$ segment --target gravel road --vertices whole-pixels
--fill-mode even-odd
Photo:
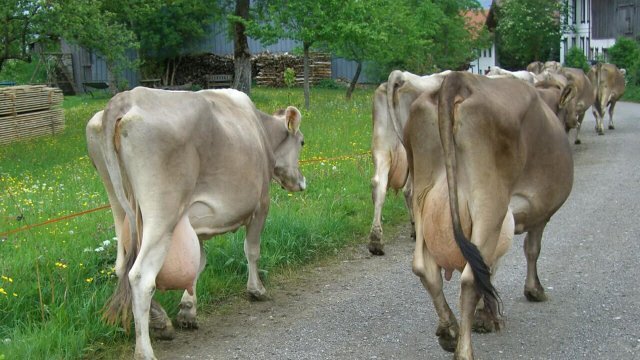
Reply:
[[[605,130],[605,136],[595,136],[593,115],[588,111],[583,128],[582,145],[574,145],[575,181],[571,196],[546,227],[539,265],[540,278],[550,299],[544,303],[528,303],[524,297],[525,260],[522,249],[523,236],[516,237],[495,278],[495,283],[504,303],[504,326],[502,332],[490,334],[474,334],[472,338],[476,359],[640,359],[640,294],[638,262],[640,258],[640,104],[618,103],[616,110],[616,130]],[[435,335],[437,320],[430,298],[411,269],[412,244],[407,227],[402,227],[387,245],[385,257],[370,257],[364,245],[346,251],[337,259],[301,270],[287,281],[267,284],[270,300],[258,303],[241,300],[212,315],[200,317],[200,329],[196,331],[181,331],[174,341],[153,343],[158,359],[451,359],[452,355],[441,349]],[[457,315],[458,275],[444,285],[447,299]]]

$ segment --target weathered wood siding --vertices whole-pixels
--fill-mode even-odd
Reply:
[[[606,39],[617,38],[621,36],[625,36],[637,39],[640,32],[640,0],[592,0],[592,39]]]

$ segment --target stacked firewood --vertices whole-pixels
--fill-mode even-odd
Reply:
[[[204,54],[188,55],[181,59],[176,74],[174,84],[185,84],[189,83],[196,84],[202,88],[206,87],[206,75],[223,74],[234,74],[234,65],[232,57],[224,57],[209,53]]]
[[[26,85],[0,88],[0,144],[6,144],[23,139],[59,133],[64,130],[64,113],[62,108],[63,94],[59,88],[53,88],[42,85]]]
[[[252,61],[257,69],[257,74],[255,78],[258,85],[277,87],[282,87],[286,85],[284,81],[284,73],[287,68],[294,69],[296,85],[302,84],[304,80],[303,66],[303,57],[287,54],[274,54],[264,53],[253,56]],[[311,84],[315,84],[322,80],[331,78],[331,58],[330,54],[318,53],[313,53],[310,57],[310,70],[309,79]]]
[[[283,54],[260,53],[252,56],[252,76],[258,85],[277,87],[285,87],[284,74],[286,68],[293,68],[295,75],[295,80],[298,85],[303,83],[303,57],[285,53]],[[206,75],[213,75],[234,74],[234,66],[232,57],[210,54],[188,55],[181,59],[175,78],[175,84],[191,83],[206,88]],[[313,85],[321,80],[331,78],[331,54],[319,53],[312,53],[310,61],[310,80]]]

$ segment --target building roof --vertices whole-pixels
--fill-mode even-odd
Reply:
[[[472,36],[476,37],[485,25],[487,20],[488,10],[484,9],[479,10],[470,10],[466,11],[463,15],[465,18],[467,26]]]

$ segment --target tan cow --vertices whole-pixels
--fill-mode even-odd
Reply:
[[[565,201],[571,190],[573,179],[572,152],[564,129],[549,107],[542,101],[535,88],[515,79],[492,79],[463,72],[454,72],[446,77],[437,97],[423,95],[413,103],[404,136],[414,188],[413,203],[417,236],[413,261],[413,270],[431,296],[439,319],[436,334],[442,347],[448,351],[455,351],[455,359],[472,359],[471,331],[474,323],[489,330],[498,326],[499,298],[491,280],[498,259],[505,253],[514,234],[527,233],[524,246],[528,269],[524,292],[530,301],[542,301],[546,298],[537,274],[537,264],[543,231],[550,218]],[[448,281],[455,270],[461,271],[460,324],[447,303],[442,290],[442,269]],[[482,305],[476,312],[476,306],[481,298]]]
[[[531,62],[527,67],[526,70],[536,75],[542,73],[542,72],[544,69],[544,63],[539,61],[533,61],[535,62]]]
[[[576,117],[574,122],[572,118],[568,124],[569,128],[576,128],[576,137],[575,144],[580,144],[579,134],[580,128],[586,112],[588,108],[594,104],[595,96],[594,89],[591,82],[582,69],[562,67],[559,73],[566,77],[568,82],[574,84],[577,89],[575,104],[575,109]]]
[[[609,118],[609,123],[608,128],[612,130],[615,129],[613,121],[613,111],[618,100],[624,95],[625,89],[625,83],[624,72],[620,70],[613,64],[607,64],[599,63],[592,67],[588,74],[589,78],[593,84],[596,93],[596,97],[592,111],[596,121],[596,132],[600,135],[604,134],[603,120],[608,106]]]
[[[167,336],[171,337],[170,323],[161,307],[151,299],[155,289],[184,289],[177,321],[183,325],[195,326],[196,281],[205,263],[200,241],[246,226],[245,253],[248,263],[247,292],[259,298],[266,293],[258,275],[258,261],[260,253],[260,234],[264,226],[269,206],[269,185],[272,178],[289,191],[305,190],[306,183],[298,167],[298,159],[304,138],[299,129],[301,120],[300,111],[290,106],[282,115],[270,116],[259,111],[245,94],[234,90],[204,90],[197,93],[136,88],[112,97],[104,111],[97,114],[89,121],[86,131],[89,154],[105,185],[113,213],[118,242],[116,272],[119,278],[118,288],[106,306],[105,318],[116,322],[120,317],[126,325],[130,307],[132,308],[136,334],[135,358],[154,359],[149,333],[149,320]]]
[[[374,214],[369,239],[368,250],[375,255],[384,255],[384,249],[382,223],[382,210],[387,190],[392,189],[396,191],[403,190],[412,221],[410,200],[411,194],[411,182],[408,178],[408,170],[406,158],[406,153],[401,141],[402,131],[406,123],[411,103],[424,91],[432,93],[438,90],[443,78],[449,71],[427,76],[420,76],[404,71],[395,70],[391,72],[387,82],[380,85],[376,90],[373,100],[373,111],[372,154],[374,166],[374,175],[371,180]]]

